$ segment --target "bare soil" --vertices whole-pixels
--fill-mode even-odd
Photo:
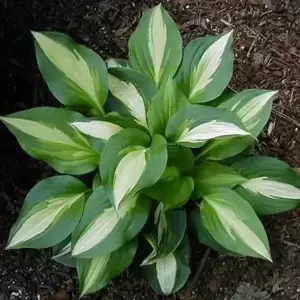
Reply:
[[[219,33],[229,28],[235,28],[235,48],[236,52],[235,71],[231,86],[237,90],[254,87],[280,90],[280,98],[275,104],[271,120],[261,138],[258,149],[262,153],[282,158],[294,167],[300,167],[300,0],[171,0],[162,2],[179,25],[186,43],[196,36]],[[56,0],[49,1],[36,0],[1,0],[0,5],[0,82],[1,92],[0,111],[2,115],[19,110],[44,105],[59,105],[47,89],[37,69],[30,30],[54,30],[67,33],[95,50],[104,58],[112,56],[126,58],[128,38],[142,11],[159,2],[151,0]],[[155,296],[144,280],[132,270],[117,278],[108,288],[86,299],[118,300],[123,299],[164,299],[209,300],[300,299],[300,209],[287,213],[264,219],[273,251],[274,264],[249,258],[234,258],[210,252],[196,244],[191,263],[193,273],[186,287],[176,295],[161,297]],[[17,217],[24,197],[29,189],[42,178],[47,177],[52,172],[45,164],[35,161],[22,152],[12,135],[1,124],[0,168],[0,300],[13,299],[52,299],[63,300],[78,299],[78,287],[74,270],[58,265],[50,259],[49,251],[41,250],[4,251],[10,227]]]

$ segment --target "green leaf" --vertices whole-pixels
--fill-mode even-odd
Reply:
[[[107,142],[101,156],[100,165],[100,171],[104,187],[113,206],[118,210],[120,203],[127,199],[129,199],[139,191],[144,188],[154,185],[159,180],[165,169],[167,162],[167,147],[165,139],[161,136],[157,135],[153,137],[151,144],[149,136],[139,130],[133,129],[125,129],[114,136]]]
[[[189,199],[193,191],[194,187],[194,182],[192,177],[179,175],[179,178],[164,179],[166,180],[160,179],[156,184],[150,187],[143,191],[150,197],[154,199],[163,203],[166,210],[183,206]]]
[[[68,238],[63,241],[58,245],[53,248],[53,254],[52,259],[58,263],[71,267],[75,268],[76,266],[76,258],[71,256],[71,251],[72,247],[71,246],[71,240],[69,236]]]
[[[102,185],[102,180],[100,174],[101,173],[96,173],[96,174],[93,179],[92,186],[93,191],[94,191],[99,187]]]
[[[108,77],[106,67],[102,59],[93,51],[81,45],[79,45],[72,39],[66,35],[54,32],[42,32],[44,33],[33,32],[35,40],[36,57],[39,68],[49,88],[53,94],[59,101],[67,106],[89,108],[95,110],[100,116],[104,114],[103,106],[106,100],[108,91]]]
[[[247,178],[250,179],[262,177],[267,177],[295,185],[297,180],[297,174],[289,165],[284,162],[274,158],[262,156],[252,156],[239,161],[232,165],[232,166],[238,173]]]
[[[125,68],[129,68],[130,66],[129,67],[129,62],[125,59],[118,59],[114,58],[110,58],[106,60],[106,64],[108,69],[115,68],[120,68],[124,67]]]
[[[218,139],[237,136],[247,136],[251,134],[239,127],[239,120],[232,112],[212,107],[197,105],[188,105],[173,116],[168,122],[166,130],[166,136],[169,141],[191,148],[197,148],[202,146],[209,140],[218,138]]]
[[[55,246],[69,236],[79,222],[83,211],[84,206],[86,186],[79,180],[71,176],[56,176],[40,181],[27,195],[18,218],[16,222],[11,229],[7,249],[30,248],[45,248]]]
[[[191,149],[182,146],[176,145],[168,145],[168,166],[173,166],[177,168],[180,172],[187,172],[191,170],[193,168],[194,164],[194,155]]]
[[[294,170],[285,163],[276,159],[268,157],[254,156],[240,161],[233,165],[233,167],[244,176],[250,180],[243,183],[234,190],[246,200],[247,200],[258,214],[272,214],[286,211],[297,207],[300,203],[300,190],[296,188],[298,177]]]
[[[103,188],[104,187],[98,187],[92,194],[86,203],[83,215],[79,224],[73,234],[72,239],[73,248],[72,255],[84,258],[91,258],[100,255],[104,255],[117,249],[135,237],[143,227],[147,220],[150,212],[150,203],[149,199],[141,195],[131,200],[124,209],[122,216],[118,215],[112,206]]]
[[[237,94],[228,100],[219,105],[219,107],[228,109],[235,112],[241,120],[245,128],[254,136],[258,136],[261,132],[264,127],[267,123],[270,117],[273,101],[277,96],[277,91],[254,89],[250,89],[241,92]]]
[[[182,288],[185,284],[190,274],[189,259],[190,261],[190,245],[187,236],[185,236],[178,248],[174,252],[169,254],[165,257],[161,258],[154,264],[143,266],[143,271],[145,276],[148,280],[150,285],[155,292],[159,294],[164,294],[168,295],[176,292]]]
[[[78,132],[71,124],[82,117],[81,114],[64,109],[45,107],[40,107],[19,112],[0,118],[8,128],[16,137],[23,150],[33,157],[45,161],[58,172],[79,175],[87,173],[95,169],[98,165],[100,154],[95,151],[89,141]]]
[[[235,192],[229,189],[224,188],[203,196],[203,200],[200,205],[200,210],[203,223],[210,234],[220,245],[232,252],[244,255],[262,258],[272,261],[270,254],[268,239],[262,224],[249,203],[242,198]]]
[[[194,230],[194,232],[199,242],[200,243],[205,245],[215,250],[216,251],[223,253],[228,253],[229,251],[216,242],[217,241],[213,238],[204,225],[203,222],[199,209],[194,209],[191,214],[190,217],[191,222]]]
[[[136,252],[137,248],[137,240],[132,240],[131,242],[111,253],[107,253],[106,255],[97,256],[91,259],[77,259],[77,270],[79,278],[80,285],[81,295],[82,296],[95,292],[103,288],[110,283],[111,279],[116,276],[123,272],[132,262]]]
[[[157,91],[157,89],[148,77],[142,73],[136,70],[129,68],[110,68],[109,71],[109,89],[111,93],[116,99],[117,103],[111,101],[108,104],[114,111],[116,107],[121,113],[129,115],[135,118],[138,123],[147,128],[147,123],[146,112],[148,103]]]
[[[187,98],[179,89],[174,81],[170,77],[160,88],[158,93],[155,94],[149,105],[147,115],[149,129],[152,135],[159,134],[164,135],[167,124],[169,119],[177,112],[183,107],[188,104]]]
[[[199,154],[197,155],[196,160],[202,159],[211,160],[218,160],[216,161],[222,160],[233,157],[242,153],[248,149],[253,147],[255,140],[252,136],[245,136],[241,137],[236,137],[232,138],[232,137],[220,139],[212,140],[207,143],[201,150]]]
[[[129,62],[132,67],[148,75],[157,86],[165,82],[168,77],[173,77],[175,74],[182,58],[182,40],[177,26],[167,12],[163,9],[162,5],[158,5],[144,14],[140,21],[138,26],[132,35],[129,41]]]
[[[214,162],[205,161],[200,164],[195,166],[192,174],[195,184],[193,195],[194,198],[199,198],[212,189],[219,187],[227,187],[231,189],[237,185],[248,180],[236,172],[233,168]]]
[[[175,251],[181,242],[186,232],[187,220],[186,212],[183,210],[174,210],[164,211],[164,205],[159,205],[155,213],[155,221],[157,231],[151,233],[151,240],[147,239],[150,244],[153,248],[152,253],[147,257],[143,260],[142,265],[153,264],[160,258],[166,257],[169,254]]]
[[[233,62],[234,56],[232,48],[232,31],[217,37],[211,36],[198,38],[189,43],[184,50],[183,59],[176,77],[176,79],[181,89],[189,99],[190,103],[202,103],[210,101],[220,96],[229,83],[231,79],[233,71]]]

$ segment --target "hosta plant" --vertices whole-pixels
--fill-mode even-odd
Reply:
[[[255,89],[234,93],[227,89],[233,70],[233,31],[217,36],[200,37],[192,41],[183,49],[180,32],[169,15],[160,4],[144,14],[130,39],[128,60],[109,59],[105,62],[93,51],[76,43],[67,35],[51,32],[33,33],[38,66],[51,92],[61,104],[60,108],[40,107],[18,112],[0,118],[16,137],[21,147],[31,156],[47,163],[60,174],[41,181],[28,193],[18,219],[11,229],[7,249],[53,247],[53,258],[57,261],[77,268],[82,295],[100,290],[134,261],[157,293],[170,294],[182,288],[189,276],[190,246],[189,239],[196,237],[200,243],[230,255],[245,255],[272,261],[267,235],[258,216],[282,212],[296,207],[300,201],[300,190],[296,187],[297,176],[287,164],[273,158],[252,155],[253,146],[269,118],[276,91]],[[93,175],[79,178],[86,173]]]

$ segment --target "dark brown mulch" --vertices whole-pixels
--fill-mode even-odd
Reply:
[[[260,150],[269,155],[278,156],[296,167],[300,166],[300,16],[300,4],[297,0],[170,0],[164,3],[180,27],[186,42],[199,35],[219,33],[230,28],[235,28],[236,64],[232,87],[238,90],[253,87],[280,89],[280,97],[275,106],[273,115],[260,143]],[[1,114],[41,105],[58,105],[45,87],[36,67],[30,30],[55,30],[68,33],[78,41],[86,44],[94,49],[104,58],[111,56],[126,57],[126,46],[128,38],[143,10],[159,1],[99,0],[55,0],[51,1],[33,0],[1,0],[0,25]],[[191,264],[194,271],[187,287],[177,295],[161,298],[154,295],[145,282],[132,272],[115,280],[114,284],[89,299],[211,299],[215,300],[224,299],[240,300],[253,299],[300,299],[300,240],[299,236],[300,222],[299,209],[287,214],[278,215],[266,220],[266,224],[273,250],[274,264],[252,259],[239,259],[222,256],[212,253],[207,260],[201,276],[197,281],[192,279],[199,267],[205,251],[200,247],[195,250]],[[29,250],[9,251],[0,250],[0,300],[13,299],[55,299],[59,300],[79,299],[75,272],[50,260],[50,254],[46,251]],[[51,172],[45,165],[30,158],[21,151],[13,137],[1,125],[0,188],[0,248],[4,249],[10,227],[16,218],[25,195],[32,186]]]

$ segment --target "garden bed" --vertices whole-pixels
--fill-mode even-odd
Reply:
[[[235,42],[236,60],[234,77],[230,87],[237,90],[254,87],[276,89],[280,90],[280,97],[275,105],[271,120],[263,134],[257,150],[271,156],[279,157],[295,167],[300,167],[300,6],[298,0],[169,0],[164,3],[181,29],[185,42],[200,35],[221,33],[229,28],[235,28]],[[30,30],[53,30],[68,33],[79,42],[84,43],[99,53],[103,58],[114,57],[126,57],[128,38],[143,10],[159,1],[99,0],[61,0],[45,1],[3,0],[0,14],[1,92],[1,115],[37,106],[59,105],[47,89],[37,69]],[[270,240],[274,264],[260,260],[220,256],[214,252],[208,253],[204,247],[196,246],[191,263],[193,272],[187,286],[177,295],[160,298],[154,295],[144,280],[132,270],[118,278],[107,288],[89,299],[187,299],[239,300],[270,299],[300,299],[300,211],[296,210],[287,214],[278,215],[264,220]],[[52,170],[42,163],[32,159],[22,152],[12,135],[1,125],[0,132],[2,140],[0,154],[0,300],[13,299],[56,299],[61,300],[78,299],[78,290],[75,272],[52,261],[47,251],[24,250],[18,251],[4,251],[9,229],[18,215],[24,196],[35,183],[51,174]]]

